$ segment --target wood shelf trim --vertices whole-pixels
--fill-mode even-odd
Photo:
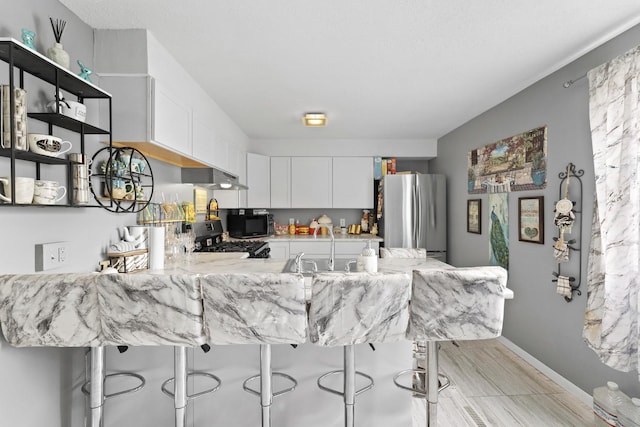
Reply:
[[[210,166],[194,159],[161,146],[152,142],[134,142],[119,141],[115,142],[112,142],[113,147],[121,148],[124,147],[131,147],[138,150],[147,157],[153,158],[160,161],[180,167],[187,168],[208,168]]]

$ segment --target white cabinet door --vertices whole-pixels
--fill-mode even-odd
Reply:
[[[192,156],[191,125],[191,109],[187,104],[183,103],[177,95],[173,93],[163,84],[154,78],[153,103],[153,140],[161,144],[174,150]]]
[[[218,153],[215,148],[215,132],[211,125],[208,124],[206,119],[198,116],[194,113],[193,118],[193,126],[192,130],[193,134],[193,157],[207,164],[217,166],[220,161]]]
[[[374,180],[373,171],[373,157],[333,157],[333,179],[332,183],[333,197],[333,208],[345,208],[372,209],[374,196],[373,191]]]
[[[280,260],[285,260],[289,259],[289,242],[278,242],[270,241],[268,242],[270,249],[270,258]]]
[[[312,258],[328,258],[331,250],[331,243],[328,238],[309,241],[290,241],[290,248],[289,257],[293,258],[300,253],[305,253],[304,257],[307,259]]]
[[[247,208],[270,208],[270,157],[252,153],[247,153],[247,185],[249,188],[247,192]]]
[[[270,184],[271,208],[291,208],[291,157],[271,157],[270,162],[270,174],[271,180]]]
[[[356,258],[357,256],[362,254],[363,249],[368,247],[368,242],[364,241],[336,241],[336,258]],[[376,252],[377,255],[379,251],[379,242],[372,242],[371,246]]]
[[[328,208],[332,207],[332,157],[291,157],[291,208]]]

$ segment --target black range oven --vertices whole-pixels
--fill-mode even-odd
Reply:
[[[207,221],[190,224],[194,231],[196,236],[195,241],[195,252],[247,252],[250,258],[269,258],[270,249],[267,242],[260,240],[226,241],[222,241],[222,234],[223,230],[220,220],[210,220]]]

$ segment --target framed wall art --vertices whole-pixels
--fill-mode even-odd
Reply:
[[[518,199],[518,217],[519,241],[541,244],[544,244],[544,196],[536,197],[522,197]]]
[[[542,126],[469,151],[467,164],[468,168],[468,193],[473,194],[534,190],[546,188],[547,142],[547,126]]]
[[[481,234],[481,199],[471,199],[467,201],[467,232],[477,234]]]

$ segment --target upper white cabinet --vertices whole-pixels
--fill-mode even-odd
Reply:
[[[291,157],[291,208],[326,208],[333,206],[332,193],[332,157]]]
[[[270,188],[271,204],[271,208],[291,208],[291,157],[270,157],[270,179],[271,183]]]
[[[191,120],[191,109],[183,100],[166,85],[155,79],[152,79],[152,101],[153,115],[151,116],[152,124],[152,140],[165,146],[187,155],[192,155]]]
[[[345,208],[372,209],[374,196],[373,191],[374,178],[373,171],[373,157],[333,157],[333,166],[332,170],[333,174],[332,185],[333,208]]]
[[[202,167],[209,165],[237,175],[244,167],[244,160],[240,168],[238,150],[244,152],[248,138],[242,131],[190,75],[147,30],[96,30],[94,37],[96,57],[96,74],[100,80],[100,85],[113,95],[113,135],[114,145],[129,145],[133,143],[148,156],[170,163],[185,167]]]
[[[192,126],[192,144],[193,156],[208,164],[219,167],[219,168],[225,170],[227,161],[227,151],[225,141],[220,141],[215,134],[215,130],[209,121],[194,112]],[[223,149],[220,148],[222,144]]]
[[[247,192],[247,208],[266,208],[270,207],[270,157],[253,153],[247,153],[247,184],[249,188]]]

